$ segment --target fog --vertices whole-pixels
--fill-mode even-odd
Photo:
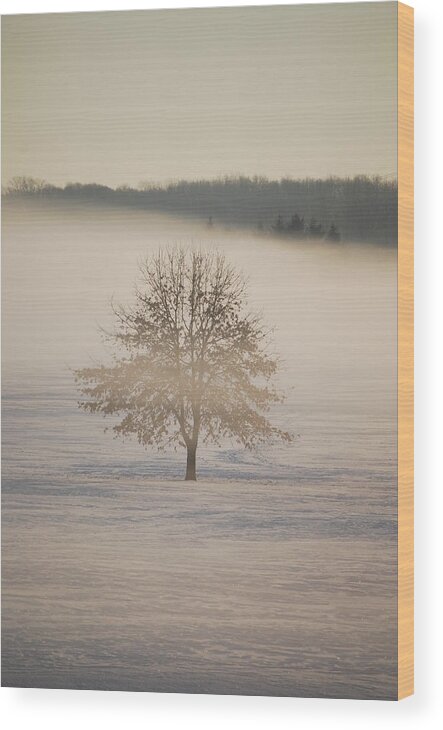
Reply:
[[[290,241],[223,230],[150,213],[98,208],[61,207],[8,201],[3,211],[3,685],[17,686],[374,698],[396,697],[396,253],[394,248]],[[139,260],[162,246],[176,243],[222,251],[249,279],[249,303],[273,329],[274,351],[281,359],[278,384],[288,398],[269,415],[274,423],[298,435],[292,444],[249,452],[225,441],[220,448],[199,446],[197,483],[183,482],[185,450],[145,451],[136,442],[115,440],[102,418],[79,411],[72,369],[110,358],[96,328],[111,325],[110,299],[130,303]]]
[[[239,473],[242,468],[257,475],[271,470],[274,478],[294,479],[294,470],[312,469],[316,473],[333,468],[391,475],[395,458],[396,408],[396,252],[370,246],[288,241],[213,228],[170,217],[125,210],[47,206],[43,204],[14,202],[4,206],[3,379],[12,421],[5,420],[7,432],[14,426],[26,435],[27,455],[20,455],[21,468],[45,457],[45,450],[56,445],[45,429],[52,428],[67,442],[65,458],[72,465],[101,469],[95,451],[99,444],[103,468],[126,465],[161,476],[171,475],[177,457],[168,454],[166,468],[157,453],[145,454],[138,445],[115,443],[109,435],[102,435],[103,421],[78,413],[72,370],[110,357],[99,336],[98,327],[112,327],[111,301],[130,304],[140,260],[163,246],[175,243],[222,251],[247,277],[250,309],[262,313],[265,324],[273,330],[273,350],[281,360],[278,383],[286,395],[286,402],[275,410],[274,420],[299,436],[294,444],[254,455],[227,445],[225,451],[201,449],[201,462],[207,474]],[[21,397],[19,412],[12,407],[12,397]],[[65,416],[63,432],[58,432],[57,417]],[[13,446],[5,454],[6,461],[15,459]],[[42,419],[42,428],[35,429],[35,418]],[[34,440],[38,439],[38,454],[33,453]],[[40,400],[36,409],[33,395]],[[22,398],[28,392],[29,402]]]

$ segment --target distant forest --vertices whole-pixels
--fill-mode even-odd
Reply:
[[[240,227],[296,238],[308,237],[380,243],[386,245],[397,245],[397,182],[379,177],[358,176],[353,178],[299,179],[285,178],[273,181],[263,177],[245,177],[239,176],[207,180],[188,181],[182,180],[165,185],[142,183],[137,189],[124,185],[114,188],[99,184],[68,183],[63,187],[58,187],[44,181],[26,177],[15,177],[1,192],[8,197],[30,196],[48,199],[128,207],[189,216],[207,221],[209,226]]]

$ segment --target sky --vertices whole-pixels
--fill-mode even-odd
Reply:
[[[396,2],[201,9],[187,10],[74,13],[4,16],[2,20],[2,169],[3,183],[17,175],[31,175],[60,185],[70,181],[136,185],[141,181],[164,183],[179,178],[194,179],[236,174],[264,175],[272,178],[362,174],[396,176],[396,91],[397,71]]]

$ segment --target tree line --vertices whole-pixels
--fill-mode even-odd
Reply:
[[[327,240],[333,242],[338,242],[342,239],[340,232],[335,224],[331,223],[327,231],[322,224],[312,217],[309,223],[305,223],[305,219],[297,214],[293,214],[287,221],[279,214],[276,219],[275,223],[271,226],[270,231],[276,235],[302,240],[307,238]],[[259,226],[259,230],[263,230],[262,226]]]
[[[352,178],[331,177],[323,179],[306,178],[301,179],[283,178],[275,181],[264,177],[227,176],[213,180],[181,180],[163,185],[145,182],[136,188],[125,185],[116,188],[94,183],[68,183],[62,187],[28,177],[14,178],[3,190],[3,194],[10,196],[28,196],[107,205],[131,207],[182,215],[211,221],[214,225],[241,227],[252,229],[270,230],[277,225],[280,216],[282,225],[289,234],[295,210],[309,232],[311,222],[318,226],[322,220],[322,235],[327,237],[330,226],[334,226],[342,240],[375,242],[386,245],[397,245],[397,184],[395,180],[360,175]]]

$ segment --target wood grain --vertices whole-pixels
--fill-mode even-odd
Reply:
[[[413,262],[413,236],[414,230],[413,207],[413,157],[414,129],[413,125],[414,97],[413,75],[414,67],[414,46],[413,9],[399,2],[398,7],[398,700],[414,693],[414,570],[413,566],[414,552],[413,534],[414,518],[414,498],[413,491],[414,469],[414,424],[413,387],[414,365],[414,320],[413,289],[414,285]]]

